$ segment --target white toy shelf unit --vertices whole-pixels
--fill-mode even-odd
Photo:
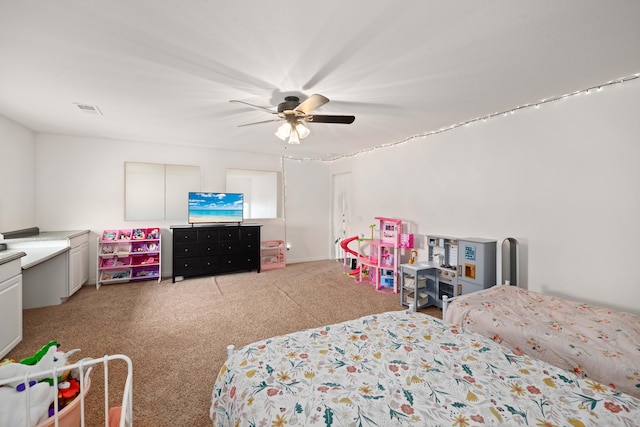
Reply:
[[[161,270],[160,249],[161,237],[159,228],[135,228],[133,229],[106,230],[98,237],[97,248],[97,273],[96,286],[98,290],[102,284],[111,284],[142,280],[161,280]]]
[[[413,234],[403,234],[402,220],[380,217],[374,217],[379,223],[379,235],[377,239],[363,240],[369,243],[369,255],[363,255],[360,249],[360,241],[359,239],[358,274],[355,280],[359,283],[367,283],[375,286],[376,291],[383,293],[397,293],[399,289],[398,270],[399,272],[400,256],[399,249],[408,248],[413,248]]]

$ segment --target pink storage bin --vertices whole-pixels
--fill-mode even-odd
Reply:
[[[146,239],[147,233],[147,229],[141,228],[135,228],[132,230],[131,239],[134,240],[142,240]]]
[[[118,257],[111,257],[107,258],[102,258],[100,264],[100,268],[111,268],[116,266],[116,258]]]
[[[148,244],[147,242],[133,242],[132,245],[131,251],[133,254],[140,253],[145,253],[149,251]]]
[[[140,280],[145,279],[157,279],[159,276],[159,271],[158,267],[151,267],[147,268],[135,267],[133,271],[132,279],[136,279]]]
[[[116,266],[121,267],[130,266],[132,263],[132,257],[130,256],[126,256],[128,257],[116,257],[115,262]]]
[[[118,235],[118,230],[104,230],[101,237],[101,240],[106,241],[114,241],[117,239]]]
[[[132,230],[130,229],[121,229],[118,231],[117,240],[130,240],[132,236]]]
[[[158,228],[148,228],[143,231],[145,231],[146,239],[150,240],[159,239],[160,239],[160,229]]]
[[[58,427],[76,427],[81,425],[82,418],[81,411],[81,397],[78,395],[66,406],[58,412]],[[90,375],[91,371],[90,369],[85,375],[83,394],[86,402],[86,396],[90,389],[91,383]],[[55,418],[53,415],[35,426],[36,427],[56,427]]]
[[[134,255],[133,257],[132,264],[136,266],[152,265],[160,263],[159,262],[159,256],[156,254],[146,254],[142,255]]]

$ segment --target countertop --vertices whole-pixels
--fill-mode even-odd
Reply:
[[[406,263],[401,265],[402,268],[416,271],[421,270],[441,268],[443,267],[437,262],[431,261],[417,261],[412,264]]]
[[[10,244],[22,242],[46,241],[59,240],[71,239],[73,238],[89,232],[89,230],[72,230],[68,231],[52,231],[40,232],[39,234],[26,237],[9,239],[0,239],[0,242]]]
[[[23,270],[27,269],[46,261],[70,250],[69,244],[69,240],[75,237],[80,236],[89,232],[89,230],[73,230],[69,231],[55,231],[41,232],[32,236],[10,239],[0,240],[0,242],[7,244],[8,249],[0,253],[0,264],[5,255],[10,256],[18,253],[22,253],[21,264]],[[11,261],[8,259],[3,262]]]
[[[26,253],[21,251],[13,250],[6,250],[4,251],[0,251],[0,265],[4,264],[23,257],[26,256]]]

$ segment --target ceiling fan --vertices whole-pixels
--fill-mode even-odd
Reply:
[[[282,140],[288,140],[288,144],[299,144],[301,139],[305,138],[310,134],[310,130],[305,126],[305,123],[327,123],[350,124],[355,120],[355,116],[351,115],[324,115],[312,114],[313,110],[329,102],[327,97],[317,94],[313,94],[301,103],[300,98],[296,96],[286,96],[283,102],[277,105],[277,111],[238,100],[231,100],[230,103],[241,103],[277,116],[275,119],[239,125],[240,127],[272,122],[286,121],[283,125],[279,127],[275,134]]]

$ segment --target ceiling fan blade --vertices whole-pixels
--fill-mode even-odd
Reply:
[[[267,123],[274,122],[278,122],[284,120],[281,118],[277,118],[279,119],[275,119],[262,121],[250,123],[238,125],[238,127],[243,127],[250,126],[254,125]]]
[[[315,123],[331,123],[346,124],[350,124],[354,122],[356,116],[348,115],[311,115],[305,118],[307,121]]]
[[[231,100],[228,102],[233,103],[240,103],[248,106],[253,108],[262,110],[272,114],[278,114],[278,112],[265,107],[260,106],[248,103],[244,101],[236,100]]]
[[[303,112],[305,115],[308,114],[315,109],[329,102],[329,99],[321,95],[317,94],[313,94],[308,98],[297,106],[294,110]]]

